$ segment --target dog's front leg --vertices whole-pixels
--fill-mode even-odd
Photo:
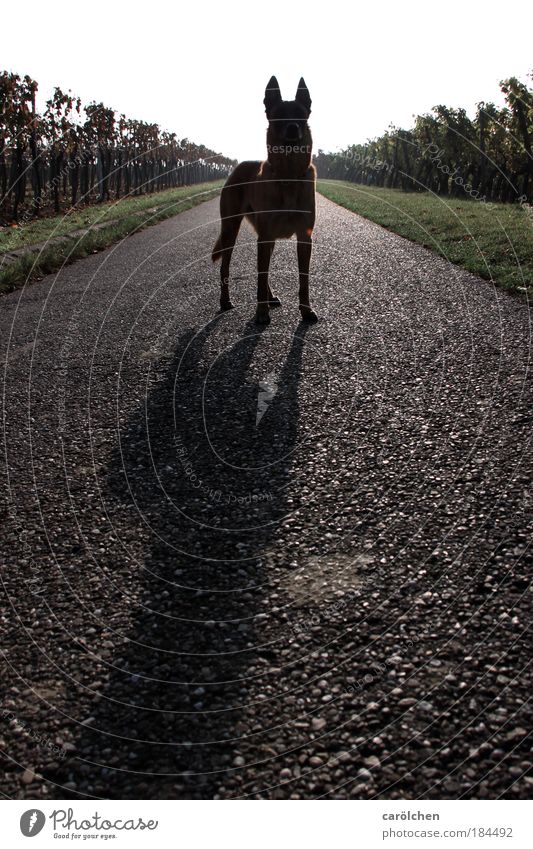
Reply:
[[[299,303],[302,319],[309,322],[315,322],[319,319],[310,304],[309,291],[309,271],[312,248],[312,241],[310,236],[306,234],[298,238],[297,252],[298,256],[299,276]]]
[[[274,242],[262,240],[259,236],[258,243],[258,277],[256,323],[266,324],[270,322],[269,305],[269,298],[268,275],[270,261],[274,246]]]

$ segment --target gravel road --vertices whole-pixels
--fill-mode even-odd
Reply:
[[[527,303],[321,198],[311,273],[318,325],[299,323],[295,244],[278,242],[273,259],[272,288],[283,300],[266,329],[254,325],[255,239],[243,232],[233,258],[232,312],[218,316],[218,276],[209,256],[218,229],[216,200],[193,209],[0,300],[1,358],[4,362],[5,522],[2,549],[4,673],[0,708],[4,797],[37,798],[525,798],[531,795],[530,674],[528,545],[532,524],[530,355],[531,329]]]

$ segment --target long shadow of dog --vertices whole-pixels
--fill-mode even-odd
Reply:
[[[268,349],[268,337],[251,324],[236,343],[212,354],[216,322],[202,331],[184,334],[166,371],[122,430],[119,447],[106,475],[107,501],[137,506],[138,518],[150,527],[151,542],[144,554],[133,627],[124,645],[114,649],[110,679],[92,713],[91,723],[76,742],[77,757],[67,765],[77,794],[113,798],[214,798],[228,770],[238,768],[240,723],[248,698],[247,680],[261,642],[261,613],[268,590],[267,554],[287,510],[286,490],[296,474],[293,454],[298,440],[299,392],[306,327],[302,323],[294,334],[283,366],[254,381],[249,377]]]

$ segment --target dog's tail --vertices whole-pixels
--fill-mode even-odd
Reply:
[[[223,236],[219,235],[212,252],[212,260],[215,264],[221,257],[223,252],[222,247],[222,237]]]

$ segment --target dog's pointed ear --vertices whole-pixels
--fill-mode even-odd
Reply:
[[[265,91],[264,104],[267,117],[269,117],[272,110],[276,105],[282,101],[281,93],[278,82],[275,76],[272,76],[268,83]]]
[[[302,105],[307,111],[309,115],[311,111],[311,105],[312,101],[307,87],[303,77],[301,77],[299,82],[295,99],[295,101]]]

